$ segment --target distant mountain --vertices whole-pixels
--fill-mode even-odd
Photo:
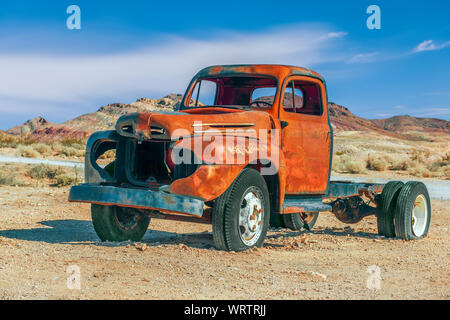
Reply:
[[[172,110],[181,102],[182,94],[171,94],[159,99],[141,98],[131,104],[113,103],[102,107],[95,112],[79,116],[63,123],[52,123],[40,117],[29,120],[22,125],[14,127],[8,130],[8,134],[24,136],[30,139],[42,141],[57,140],[65,138],[74,139],[85,139],[93,132],[100,130],[107,130],[113,128],[117,119],[124,114],[135,112],[142,112]],[[443,135],[450,135],[450,122],[445,120],[426,118],[419,118],[408,116],[397,116],[386,119],[369,120],[358,116],[352,113],[346,107],[330,102],[329,106],[331,123],[335,126],[335,131],[354,131],[371,132],[387,136],[411,140],[429,140],[432,136]],[[272,101],[270,97],[261,97],[257,100]]]
[[[178,94],[171,94],[159,99],[141,98],[130,104],[114,103],[103,106],[95,112],[82,115],[62,123],[52,123],[40,117],[29,120],[22,125],[17,126],[5,131],[10,134],[23,136],[33,140],[44,141],[66,139],[86,139],[91,133],[101,130],[106,130],[114,128],[115,123],[119,117],[127,113],[152,111],[173,110],[176,105],[181,101],[182,96]]]
[[[406,115],[396,116],[386,119],[377,119],[371,120],[360,117],[354,114],[346,107],[330,102],[329,106],[331,122],[336,126],[337,131],[354,131],[375,132],[384,135],[411,140],[428,140],[432,136],[444,134],[445,135],[450,135],[450,122],[442,119],[424,118],[419,118]]]

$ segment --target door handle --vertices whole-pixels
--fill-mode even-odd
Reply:
[[[282,129],[288,126],[289,123],[286,121],[280,121],[280,124]]]

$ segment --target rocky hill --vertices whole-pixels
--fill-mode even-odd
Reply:
[[[46,141],[65,139],[72,139],[81,140],[85,139],[93,132],[101,130],[107,130],[113,128],[118,118],[123,115],[128,113],[137,112],[171,110],[181,101],[182,96],[178,94],[171,94],[159,99],[141,98],[130,104],[114,103],[103,106],[95,112],[82,115],[62,123],[52,123],[40,117],[29,120],[23,124],[12,128],[6,131],[9,134],[25,137],[31,140]]]
[[[93,132],[100,130],[105,130],[113,128],[116,121],[121,115],[133,112],[172,110],[183,99],[181,94],[171,94],[159,99],[141,98],[131,104],[113,103],[102,107],[95,112],[79,116],[63,123],[51,123],[41,117],[29,120],[22,125],[14,127],[8,130],[8,134],[25,137],[34,140],[44,141],[64,139],[85,139]],[[426,118],[419,118],[408,116],[397,116],[386,119],[369,120],[356,115],[343,106],[329,102],[330,118],[336,132],[345,131],[356,131],[371,132],[387,136],[411,140],[429,140],[430,136],[445,135],[450,135],[450,122],[445,120]]]

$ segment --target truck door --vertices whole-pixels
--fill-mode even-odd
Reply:
[[[328,120],[328,113],[326,91],[322,82],[313,78],[296,76],[289,78],[283,83],[279,116],[282,125],[281,142],[286,164],[286,195],[303,194],[324,194],[328,184],[331,162],[332,132]]]

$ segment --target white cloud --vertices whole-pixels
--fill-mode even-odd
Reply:
[[[378,54],[377,52],[372,52],[374,53],[357,54],[352,57],[348,62],[351,63],[364,63],[371,62],[375,60]]]
[[[150,45],[143,49],[126,52],[86,56],[74,56],[31,54],[0,54],[0,111],[8,112],[16,105],[22,105],[22,110],[11,110],[13,112],[27,112],[25,101],[30,101],[28,110],[33,110],[35,105],[48,104],[54,106],[68,104],[79,104],[78,114],[91,111],[83,108],[83,104],[104,98],[107,102],[118,101],[126,102],[123,97],[150,96],[155,93],[184,92],[186,85],[195,72],[208,65],[220,64],[270,63],[291,64],[309,67],[325,62],[336,61],[336,55],[330,53],[332,44],[347,34],[342,32],[331,32],[317,28],[291,26],[257,33],[223,33],[215,38],[206,39],[184,38],[169,35],[162,44]]]
[[[441,107],[439,108],[427,108],[427,109],[423,111],[423,115],[426,116],[439,116],[450,115],[450,107]]]
[[[436,44],[433,40],[426,40],[421,43],[415,48],[413,50],[414,54],[415,53],[426,51],[431,51],[440,50],[450,46],[450,41],[445,42],[440,44]]]

